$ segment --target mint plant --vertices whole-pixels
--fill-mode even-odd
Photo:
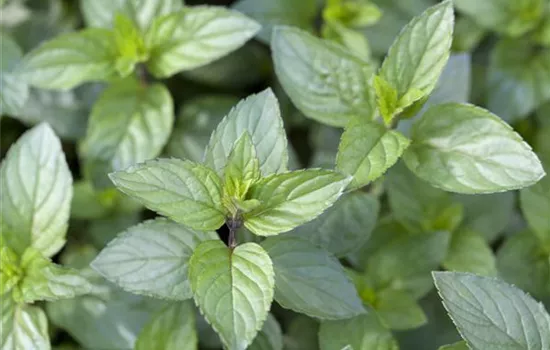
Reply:
[[[169,0],[47,0],[0,0],[0,158],[0,293],[2,350],[155,349],[233,349],[272,350],[547,349],[550,345],[550,188],[547,174],[550,161],[547,56],[549,7],[545,1],[393,0],[245,0],[216,2]]]

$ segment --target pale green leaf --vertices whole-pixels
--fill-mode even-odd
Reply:
[[[232,350],[244,350],[253,340],[267,317],[273,297],[274,283],[274,274],[271,259],[261,247],[253,242],[237,246],[234,250],[230,250],[220,240],[203,242],[196,248],[190,261],[189,276],[195,300],[204,316],[221,338],[225,346]]]
[[[496,267],[496,260],[493,252],[483,236],[473,231],[466,229],[460,229],[452,234],[449,250],[448,254],[443,262],[443,266],[447,269],[452,271],[469,272],[487,276],[496,276],[497,272]]]
[[[0,172],[1,198],[0,213],[2,228],[2,237],[11,248],[21,255],[26,248],[31,246],[37,249],[46,257],[54,255],[64,245],[70,210],[70,204],[72,196],[72,178],[61,147],[61,143],[48,124],[43,123],[26,132],[10,149],[2,164]]]
[[[498,279],[477,276],[472,274],[451,272],[433,272],[435,283],[445,306],[462,336],[473,350],[522,349],[545,349],[550,347],[550,316],[544,308],[543,304],[537,302],[521,290]]]
[[[520,202],[522,211],[531,229],[543,243],[550,244],[550,176],[545,176],[542,180],[532,186],[521,190],[520,193]]]
[[[0,31],[0,83],[2,87],[0,94],[0,116],[8,114],[15,116],[19,115],[27,100],[29,93],[28,85],[14,74],[17,66],[21,60],[23,53],[21,49],[11,37]]]
[[[448,191],[470,194],[500,192],[521,188],[534,184],[545,174],[539,160],[530,147],[511,127],[496,116],[481,108],[466,104],[447,103],[431,107],[413,127],[412,136],[413,142],[404,154],[404,159],[407,165],[416,175],[435,186]]]
[[[157,77],[168,77],[180,71],[193,69],[210,63],[235,50],[240,47],[257,33],[260,27],[258,23],[238,12],[229,10],[222,7],[194,6],[196,7],[187,7],[182,10],[155,19],[146,34],[145,40],[150,54],[147,66],[151,73]]]
[[[465,341],[461,341],[459,342],[443,346],[442,346],[437,350],[470,350],[470,349]]]
[[[46,316],[42,310],[35,306],[20,304],[15,304],[8,295],[2,295],[1,312],[1,322],[2,330],[0,340],[0,349],[5,350],[50,350],[50,343]]]
[[[95,104],[92,110],[85,138],[81,147],[81,152],[87,164],[86,165],[95,186],[101,188],[112,186],[106,174],[111,172],[125,169],[132,165],[158,156],[168,139],[172,129],[174,115],[172,98],[167,88],[161,84],[145,86],[133,78],[129,78],[112,84],[106,89]]]
[[[273,59],[278,79],[295,106],[308,117],[325,124],[333,126],[345,126],[353,115],[369,121],[374,117],[375,105],[374,90],[368,85],[375,68],[366,61],[360,59],[341,46],[330,41],[319,39],[305,32],[295,28],[281,26],[274,29],[271,45],[273,53]]]
[[[254,339],[253,343],[246,349],[250,350],[283,350],[283,336],[281,328],[279,324],[275,318],[272,314],[268,314],[268,316],[262,328]]]
[[[136,199],[148,208],[168,217],[193,229],[200,230],[216,230],[226,221],[222,210],[221,197],[222,187],[221,180],[212,170],[202,165],[187,161],[176,159],[157,159],[133,166],[124,171],[115,172],[108,175],[119,190]]]
[[[237,104],[221,122],[212,134],[204,156],[205,164],[216,170],[218,174],[222,174],[229,155],[235,143],[244,131],[248,132],[256,151],[257,156],[260,162],[260,168],[262,175],[266,176],[275,173],[286,171],[288,162],[287,141],[277,99],[270,88],[259,93],[248,97]]]
[[[451,1],[445,1],[424,11],[421,15],[414,18],[400,33],[390,48],[388,54],[383,63],[379,73],[381,77],[397,90],[397,100],[400,100],[412,92],[416,92],[413,101],[428,95],[432,92],[449,57],[451,48],[454,19],[453,9]]]
[[[33,86],[52,89],[69,89],[88,81],[100,81],[109,80],[116,77],[115,62],[118,52],[112,32],[105,29],[91,28],[76,32],[72,32],[58,36],[42,44],[25,56],[18,70],[19,76]]]
[[[376,74],[373,80],[373,85],[376,93],[378,109],[384,121],[388,126],[391,122],[398,109],[398,93],[396,88],[395,88],[383,78],[377,75]]]
[[[335,321],[322,321],[319,333],[320,350],[340,350],[350,345],[353,350],[399,350],[397,341],[393,337],[391,331],[382,324],[375,312],[371,312],[366,315],[361,315],[351,319]]]
[[[412,329],[420,327],[428,322],[427,317],[421,307],[412,296],[405,291],[389,289],[385,289],[378,292],[376,296],[376,301],[374,307],[383,324],[393,330],[403,330]]]
[[[365,35],[362,33],[345,25],[338,21],[329,21],[325,21],[325,23],[321,30],[321,34],[323,38],[332,40],[341,45],[359,57],[365,59],[370,59],[371,55],[369,43]]]
[[[168,305],[152,317],[152,319],[144,328],[141,332],[138,338],[135,346],[135,350],[196,350],[198,341],[195,323],[195,313],[191,301],[172,303]]]
[[[93,268],[106,278],[128,292],[164,299],[175,300],[184,300],[192,297],[191,289],[188,278],[189,261],[194,249],[203,241],[217,239],[217,234],[211,231],[205,232],[193,231],[181,225],[163,218],[159,218],[139,224],[128,229],[107,245],[92,263]]]
[[[288,231],[315,218],[332,205],[341,195],[345,188],[349,183],[351,179],[339,173],[330,170],[314,169],[302,170],[271,175],[260,180],[251,187],[246,199],[254,199],[260,201],[261,205],[255,209],[243,215],[245,227],[257,235],[268,236]]]
[[[341,319],[353,317],[366,312],[354,286],[345,273],[338,260],[320,248],[316,247],[304,239],[289,236],[269,237],[262,244],[272,260],[275,273],[275,300],[284,307],[303,314],[321,319]]]
[[[343,256],[356,250],[368,241],[376,223],[380,209],[380,205],[376,197],[364,192],[359,191],[355,191],[344,195],[331,207],[318,217],[312,221],[296,228],[288,233],[288,234],[303,238],[339,257]]]
[[[256,151],[251,139],[249,133],[245,131],[236,142],[228,157],[224,172],[224,191],[230,196],[234,196],[238,199],[244,199],[251,185],[260,178],[260,172],[259,161],[256,155]]]
[[[472,52],[488,34],[486,29],[480,26],[473,20],[469,17],[460,17],[456,20],[454,29],[452,49],[456,52]]]
[[[232,7],[258,21],[262,26],[261,30],[257,33],[257,38],[264,43],[269,44],[272,34],[273,28],[278,25],[286,25],[300,28],[309,31],[313,30],[317,14],[318,6],[318,1],[314,0],[302,0],[298,2],[291,0],[280,0],[276,1],[268,0],[239,0]]]
[[[344,132],[340,143],[336,161],[336,167],[340,172],[354,176],[349,189],[356,189],[364,186],[375,180],[381,176],[392,166],[396,163],[405,150],[409,145],[409,140],[399,132],[387,129],[382,125],[376,122],[370,122],[357,118],[353,118],[347,126]]]

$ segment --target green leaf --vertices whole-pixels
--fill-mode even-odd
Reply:
[[[458,10],[474,20],[477,24],[485,28],[496,31],[500,33],[514,37],[519,37],[535,27],[542,16],[546,5],[544,0],[523,0],[519,1],[513,0],[487,0],[480,2],[473,0],[454,0],[454,4]]]
[[[433,274],[436,286],[450,315],[462,336],[468,343],[472,349],[494,350],[506,348],[523,349],[543,349],[550,347],[550,317],[542,304],[537,302],[521,290],[498,279],[483,277],[465,273],[435,272]]]
[[[350,190],[362,187],[382,176],[388,169],[396,163],[405,150],[409,145],[409,140],[399,132],[387,129],[382,125],[376,122],[370,122],[357,118],[353,118],[347,126],[342,136],[338,151],[336,162],[337,169],[346,174],[352,175],[353,179],[350,185]]]
[[[159,159],[145,162],[131,167],[125,171],[113,172],[109,176],[119,190],[136,199],[148,208],[187,226],[192,229],[199,230],[216,230],[224,223],[225,217],[222,211],[221,197],[222,187],[220,178],[210,169],[202,165],[187,161],[175,159]]]
[[[371,55],[369,43],[366,37],[363,33],[350,28],[337,21],[329,21],[324,22],[321,32],[322,38],[329,39],[343,46],[357,56],[366,60],[370,59]]]
[[[545,176],[541,181],[530,187],[522,189],[520,192],[520,202],[522,211],[529,225],[532,230],[542,242],[550,245],[550,176]]]
[[[29,245],[35,248],[46,257],[51,257],[64,246],[70,210],[70,204],[72,196],[72,177],[68,167],[61,147],[61,143],[48,124],[43,123],[28,131],[10,148],[0,170],[1,199],[0,208],[2,231],[2,237],[11,248],[20,256]]]
[[[260,331],[254,339],[253,343],[246,349],[250,350],[283,350],[283,336],[281,328],[279,324],[275,318],[272,314],[268,314],[267,318],[263,325],[262,329]]]
[[[188,278],[188,271],[189,261],[194,250],[201,242],[208,240],[215,240],[219,236],[214,232],[200,232],[191,230],[181,225],[163,218],[153,219],[129,228],[112,241],[101,252],[92,263],[92,267],[107,279],[128,292],[164,299],[175,300],[184,300],[192,297],[191,289]]]
[[[398,93],[396,89],[388,82],[383,78],[377,75],[374,76],[373,84],[377,98],[377,103],[378,109],[383,118],[386,125],[390,125],[392,120],[394,116],[397,112],[398,106]]]
[[[60,266],[41,256],[39,251],[29,247],[25,252],[22,257],[21,265],[24,271],[24,275],[19,286],[21,294],[18,298],[21,302],[30,303],[40,300],[53,301],[61,299],[65,299],[72,298],[78,295],[90,293],[92,285],[76,270]]]
[[[399,350],[397,341],[394,339],[390,330],[383,326],[375,312],[371,312],[365,315],[361,315],[350,319],[335,321],[322,321],[319,333],[320,350],[326,350],[343,349],[349,345],[354,350]]]
[[[111,84],[103,93],[93,107],[85,139],[81,147],[81,152],[85,160],[93,182],[97,188],[104,188],[112,186],[106,174],[113,171],[123,170],[135,164],[158,156],[168,139],[171,132],[174,116],[172,98],[167,88],[161,84],[145,86],[132,78]]]
[[[220,240],[203,242],[195,249],[190,262],[189,276],[195,300],[204,316],[221,338],[225,346],[230,349],[243,350],[251,343],[267,317],[273,297],[274,283],[274,275],[271,260],[265,251],[258,245],[254,243],[248,243],[237,246],[234,250],[230,250]]]
[[[404,291],[388,289],[386,289],[377,293],[374,307],[383,324],[393,330],[404,330],[417,328],[427,323],[428,321],[427,317],[420,306],[411,295]]]
[[[285,349],[292,350],[319,350],[318,337],[319,329],[319,322],[318,322],[311,318],[298,314],[291,321],[288,327],[288,331],[285,335]]]
[[[461,341],[455,343],[443,346],[442,346],[437,350],[468,350],[470,349],[465,341]]]
[[[275,300],[284,307],[309,316],[324,319],[341,319],[353,317],[366,312],[354,286],[346,275],[339,261],[323,250],[314,246],[306,240],[289,236],[269,237],[262,245],[273,261],[273,268],[275,272]]]
[[[540,162],[529,146],[511,127],[496,116],[481,108],[465,104],[448,103],[431,107],[413,127],[412,136],[413,142],[404,155],[405,163],[416,175],[435,186],[448,191],[470,194],[499,192],[521,188],[534,184],[545,174]]]
[[[2,87],[0,94],[0,116],[8,114],[14,116],[19,115],[21,110],[24,106],[28,98],[29,93],[29,89],[26,83],[20,80],[14,72],[23,55],[22,50],[12,38],[4,33],[0,31],[0,83]]]
[[[550,291],[550,263],[548,260],[549,254],[544,249],[536,235],[528,231],[515,234],[506,240],[503,245],[499,250],[497,256],[497,266],[500,277],[509,282],[539,298],[546,297]]]
[[[260,178],[260,172],[259,161],[256,155],[256,151],[249,134],[245,131],[236,142],[228,157],[224,172],[224,192],[229,196],[239,199],[243,199],[247,193],[250,186]]]
[[[113,32],[119,55],[115,63],[118,74],[124,77],[132,73],[137,63],[145,61],[148,57],[148,53],[141,34],[133,20],[126,16],[120,13],[115,15]]]
[[[243,215],[245,227],[257,235],[268,236],[288,231],[315,218],[332,205],[341,195],[351,179],[334,171],[317,169],[302,170],[271,175],[260,180],[251,187],[246,199],[254,199],[260,201],[261,205],[255,209]]]
[[[357,57],[341,46],[329,41],[319,39],[303,31],[294,28],[281,26],[275,28],[271,43],[274,64],[278,79],[286,92],[296,107],[309,118],[328,125],[344,127],[352,116],[356,116],[366,120],[373,120],[375,109],[374,91],[368,83],[375,69],[367,62]]]
[[[257,33],[260,28],[258,23],[237,12],[220,7],[196,6],[194,7],[187,7],[180,11],[164,16],[155,19],[146,34],[145,41],[150,53],[150,58],[146,65],[151,73],[159,78],[168,77],[180,71],[193,69],[207,64],[216,60],[240,47]]]
[[[220,123],[212,134],[204,156],[205,164],[215,170],[221,175],[234,144],[245,130],[249,135],[256,150],[256,154],[260,162],[260,168],[262,175],[266,176],[272,174],[286,171],[288,160],[287,141],[277,100],[271,89],[266,89],[260,93],[252,95],[239,102]]]
[[[195,323],[195,314],[193,306],[189,300],[185,302],[171,303],[154,315],[152,319],[144,328],[141,332],[137,340],[135,347],[136,350],[196,350],[198,341]]]
[[[484,238],[484,237],[473,231],[466,229],[462,229],[453,233],[452,236],[448,254],[443,262],[443,266],[448,270],[464,272],[471,272],[481,275],[492,276],[496,276],[497,272],[496,267],[496,260],[492,250]]]
[[[550,100],[550,49],[542,50],[532,46],[525,40],[501,40],[494,48],[491,53],[487,77],[486,93],[488,94],[487,105],[490,110],[508,122],[525,118],[539,107],[546,101]]]
[[[314,0],[304,0],[297,2],[290,0],[281,0],[277,1],[265,0],[239,0],[232,7],[258,21],[262,26],[261,30],[257,33],[257,38],[265,44],[269,44],[272,36],[273,28],[278,25],[286,25],[300,28],[309,31],[313,31],[314,24],[316,19],[318,7],[318,2]]]
[[[112,79],[117,76],[114,63],[118,54],[117,47],[112,32],[106,29],[93,28],[61,35],[42,44],[25,56],[18,70],[19,76],[33,86],[51,89],[69,89],[88,81],[103,81]]]
[[[222,119],[239,100],[235,97],[228,95],[208,95],[195,98],[186,102],[179,111],[174,128],[166,148],[166,155],[183,159],[188,159],[195,162],[201,162],[212,132],[217,126]]]
[[[390,48],[380,70],[379,75],[397,91],[397,101],[408,101],[404,103],[399,103],[400,107],[406,107],[415,101],[429,95],[435,87],[441,73],[449,57],[451,48],[454,19],[452,1],[445,1],[424,11],[421,15],[414,18],[400,33]]]
[[[369,239],[372,231],[375,227],[380,209],[380,205],[377,198],[367,193],[358,191],[355,191],[344,195],[331,207],[318,217],[312,221],[300,226],[289,232],[290,235],[301,237],[339,257],[341,257],[354,251],[365,244]]]
[[[480,26],[474,21],[469,17],[460,17],[456,20],[454,29],[452,49],[456,52],[470,52],[474,51],[479,44],[486,36],[488,34],[486,29]]]
[[[42,310],[35,306],[15,304],[8,295],[2,295],[1,312],[1,320],[2,330],[0,340],[0,348],[4,350],[17,350],[21,349],[30,350],[50,350],[50,343],[47,325],[47,320],[46,316]]]

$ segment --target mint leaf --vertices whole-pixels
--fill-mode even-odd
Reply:
[[[520,191],[520,203],[522,211],[530,227],[537,236],[543,243],[550,244],[550,220],[549,216],[550,210],[550,176],[545,176],[542,180],[532,186],[525,188]]]
[[[285,350],[288,346],[288,350],[319,350],[319,344],[318,338],[319,328],[319,322],[306,316],[298,314],[296,317],[291,320],[288,327],[288,331],[285,335]]]
[[[261,329],[255,338],[253,342],[247,349],[252,350],[283,350],[283,336],[281,328],[279,324],[275,318],[272,314],[268,314],[268,316]]]
[[[411,295],[404,291],[398,290],[387,289],[377,292],[375,306],[376,312],[384,325],[393,330],[404,330],[417,328],[427,323],[428,321],[427,317],[420,306]]]
[[[26,102],[29,94],[29,89],[26,83],[20,80],[14,73],[23,55],[22,50],[12,38],[4,33],[0,33],[0,83],[2,87],[0,94],[0,115],[18,115]]]
[[[151,321],[147,324],[141,332],[137,340],[135,347],[136,350],[151,350],[155,349],[176,350],[196,350],[198,341],[195,323],[195,314],[193,306],[189,300],[184,302],[171,303],[153,316]]]
[[[176,300],[184,300],[193,297],[188,279],[188,273],[189,261],[194,249],[203,241],[217,239],[217,234],[213,232],[199,232],[188,229],[181,225],[163,218],[153,219],[129,228],[112,241],[101,252],[92,263],[93,268],[107,279],[129,292],[163,299]]]
[[[148,208],[168,217],[173,220],[196,230],[214,230],[219,228],[225,221],[221,199],[222,186],[220,178],[210,169],[202,165],[187,161],[175,159],[157,159],[133,166],[124,171],[115,172],[108,175],[119,190],[136,199]]]
[[[236,197],[238,199],[243,199],[247,193],[250,186],[260,178],[260,172],[259,161],[257,157],[255,148],[248,133],[246,130],[236,142],[228,158],[224,171],[224,191],[226,191],[227,195]]]
[[[324,319],[341,319],[353,317],[365,312],[354,286],[348,278],[339,262],[325,251],[314,246],[306,240],[289,236],[280,236],[266,239],[262,244],[272,260],[275,274],[275,300],[284,307],[309,316]]]
[[[273,269],[270,257],[260,246],[254,243],[248,243],[237,246],[233,251],[218,240],[202,242],[195,250],[190,260],[189,276],[195,300],[204,316],[221,338],[225,346],[230,349],[243,350],[251,343],[267,317],[273,297],[274,282]]]
[[[238,138],[246,131],[249,135],[256,150],[257,156],[260,162],[260,168],[262,175],[266,176],[275,173],[286,171],[288,162],[287,141],[277,99],[270,88],[259,93],[252,95],[239,102],[220,123],[212,134],[204,156],[204,161],[206,165],[214,169],[221,175],[227,162],[227,158]]]
[[[498,279],[483,277],[465,273],[433,272],[433,278],[445,306],[462,336],[468,343],[472,349],[482,349],[487,350],[507,348],[526,349],[543,349],[550,346],[550,316],[542,304],[537,302],[521,290]]]
[[[61,299],[65,299],[72,298],[78,295],[90,293],[92,285],[76,270],[60,266],[41,256],[39,251],[29,247],[23,254],[21,264],[24,271],[24,275],[20,284],[21,298],[20,302],[31,303],[40,300],[53,301]]]
[[[404,155],[405,163],[416,175],[435,186],[448,191],[470,194],[499,192],[521,188],[534,184],[545,174],[540,162],[527,143],[502,120],[484,109],[467,104],[447,103],[431,107],[413,127],[412,134],[413,142]]]
[[[112,84],[104,91],[92,109],[86,136],[81,147],[81,151],[94,184],[98,188],[105,188],[112,185],[106,175],[107,173],[125,169],[132,165],[158,156],[170,135],[174,118],[173,103],[170,93],[164,85],[158,84],[145,86],[133,78],[129,78]]]
[[[379,75],[397,91],[397,99],[400,107],[406,107],[432,92],[449,57],[451,48],[454,19],[453,9],[451,1],[445,1],[424,11],[421,15],[414,18],[400,33],[390,48],[380,70]]]
[[[356,189],[364,186],[375,180],[385,173],[387,169],[394,165],[402,154],[409,144],[409,140],[399,132],[387,129],[382,125],[375,122],[368,122],[354,117],[347,126],[344,132],[340,143],[336,161],[336,167],[343,173],[354,176],[349,189]]]
[[[0,348],[8,350],[14,349],[50,349],[50,343],[46,316],[42,310],[35,306],[15,304],[11,299],[9,295],[2,295],[2,307],[1,320],[2,330],[0,338]]]
[[[380,209],[380,205],[377,198],[364,192],[356,191],[343,195],[335,204],[314,220],[298,227],[288,233],[290,235],[301,237],[339,257],[341,257],[356,250],[364,245],[368,241],[376,223]]]
[[[112,32],[106,29],[91,28],[58,36],[42,44],[25,56],[18,70],[19,76],[33,86],[50,89],[69,89],[88,81],[103,81],[112,79],[117,76],[114,64],[118,54],[118,50]]]
[[[255,209],[243,215],[245,227],[257,235],[267,236],[289,231],[293,228],[312,220],[333,204],[340,197],[345,187],[349,184],[350,179],[334,171],[318,169],[308,169],[271,175],[260,180],[251,187],[246,199],[256,199],[262,204]]]
[[[442,346],[437,350],[470,350],[470,349],[465,341],[461,341],[456,343],[443,346]]]
[[[18,255],[22,255],[25,249],[31,246],[37,249],[46,257],[51,257],[61,249],[65,242],[65,235],[67,230],[72,194],[72,178],[61,147],[61,143],[48,124],[43,123],[26,132],[9,150],[0,168],[1,201],[0,210],[2,230],[2,238]]]
[[[344,127],[352,116],[356,116],[365,120],[373,120],[375,108],[374,92],[368,83],[375,69],[367,62],[362,60],[349,52],[345,48],[330,41],[319,39],[303,31],[290,27],[279,26],[274,29],[271,45],[273,53],[273,60],[278,79],[286,92],[296,107],[309,118],[328,125]]]
[[[324,350],[343,349],[350,346],[353,350],[399,350],[397,341],[393,337],[391,331],[384,326],[382,324],[375,312],[371,312],[365,315],[361,315],[350,319],[335,321],[322,321],[319,333],[320,350]]]
[[[395,88],[388,82],[383,78],[377,75],[376,74],[373,80],[373,85],[376,93],[377,101],[377,106],[380,113],[386,125],[390,125],[392,120],[398,109],[398,93],[396,88]]]
[[[491,248],[484,238],[484,237],[477,233],[466,229],[460,229],[452,234],[448,255],[443,262],[443,266],[448,270],[464,272],[470,272],[482,275],[491,276],[496,276],[497,272],[496,267],[496,260]]]
[[[237,49],[257,33],[260,27],[258,23],[237,12],[218,7],[198,6],[194,7],[187,7],[180,11],[156,18],[145,35],[145,39],[150,55],[147,65],[152,74],[159,78],[168,77],[180,71],[193,69],[207,64]]]

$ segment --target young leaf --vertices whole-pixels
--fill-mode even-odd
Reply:
[[[389,289],[385,289],[377,293],[375,305],[374,305],[376,312],[384,325],[393,330],[405,330],[417,328],[427,323],[428,320],[426,315],[420,306],[412,296],[405,291]]]
[[[29,93],[28,85],[24,82],[17,78],[14,72],[23,54],[21,49],[11,37],[2,32],[0,35],[0,83],[2,87],[0,94],[0,115],[19,115],[21,110],[27,100]]]
[[[448,191],[470,194],[498,192],[517,189],[534,184],[545,174],[539,160],[530,147],[511,127],[496,116],[481,108],[465,104],[447,103],[431,107],[413,127],[412,134],[413,142],[404,155],[405,163],[416,175],[435,186]]]
[[[433,278],[445,306],[462,336],[468,343],[472,349],[494,350],[506,348],[525,349],[544,349],[550,347],[550,316],[544,308],[543,304],[537,302],[521,290],[498,279],[477,276],[472,274],[447,272],[433,272]]]
[[[394,116],[397,112],[398,106],[398,93],[396,89],[388,82],[383,78],[375,74],[373,81],[373,85],[376,93],[378,109],[386,125],[390,125],[392,120]]]
[[[212,170],[202,165],[187,161],[175,159],[158,159],[135,165],[126,170],[108,174],[119,190],[136,199],[148,208],[168,217],[173,220],[196,230],[216,230],[224,223],[225,219],[221,198],[222,187],[221,180]]]
[[[227,191],[228,196],[234,196],[238,199],[243,199],[251,185],[259,179],[261,174],[260,173],[259,161],[256,155],[255,148],[248,133],[246,130],[236,142],[228,158],[224,171],[225,182],[224,183],[224,191]]]
[[[52,257],[64,244],[70,210],[70,204],[72,196],[72,178],[61,147],[61,143],[48,124],[43,123],[37,126],[24,134],[10,149],[0,169],[0,209],[2,232],[2,239],[20,256],[28,246],[32,246],[41,252],[44,257]]]
[[[106,29],[90,28],[78,32],[74,32],[61,35],[44,43],[25,56],[18,72],[21,78],[33,86],[50,89],[69,89],[88,81],[105,81],[116,77],[115,61],[118,55],[118,51],[112,32]]]
[[[2,331],[0,337],[0,348],[8,350],[15,349],[50,349],[50,343],[47,325],[47,319],[42,309],[35,306],[17,304],[12,301],[9,295],[2,295],[1,312],[1,321]]]
[[[119,54],[115,63],[118,74],[123,77],[127,76],[133,72],[136,64],[144,61],[148,58],[148,53],[141,34],[133,20],[126,16],[118,13],[115,17],[113,31],[115,40]]]
[[[376,223],[380,209],[380,205],[376,197],[364,192],[356,191],[343,195],[335,204],[314,220],[298,227],[288,233],[290,235],[301,237],[339,257],[341,257],[356,250],[367,242]]]
[[[445,1],[426,10],[419,16],[414,18],[400,33],[392,45],[382,65],[379,74],[392,87],[397,90],[397,99],[399,106],[404,108],[432,92],[449,57],[451,48],[454,19],[452,1]]]
[[[254,243],[248,243],[237,246],[234,250],[230,250],[221,240],[203,242],[195,249],[190,262],[189,276],[195,300],[205,317],[219,335],[227,348],[237,350],[243,350],[251,343],[267,317],[273,297],[274,283],[274,274],[271,260],[265,251],[258,245]]]
[[[170,93],[161,83],[148,86],[143,85],[133,78],[129,78],[112,84],[105,90],[93,107],[89,122],[86,136],[81,147],[81,152],[87,163],[87,168],[96,187],[101,188],[112,186],[106,175],[110,172],[125,169],[132,165],[158,156],[170,135],[174,118],[173,103]]]
[[[326,350],[343,349],[349,345],[354,350],[399,350],[397,341],[393,337],[391,331],[382,324],[375,312],[369,312],[368,314],[349,319],[336,321],[322,321],[319,333],[320,350]]]
[[[532,230],[543,243],[550,244],[550,176],[545,176],[541,181],[530,187],[520,190],[520,203],[523,214]]]
[[[409,140],[399,132],[387,129],[382,125],[375,122],[370,122],[353,117],[344,132],[340,143],[336,161],[336,167],[340,172],[354,176],[349,188],[349,190],[356,189],[364,186],[375,180],[386,172],[387,169],[394,165],[409,145]]]
[[[267,252],[272,260],[275,274],[275,300],[284,307],[309,316],[324,319],[344,319],[363,314],[365,310],[354,286],[346,275],[339,261],[323,250],[314,246],[306,240],[289,236],[280,236],[278,237],[271,237],[262,242],[262,246]]]
[[[243,215],[245,227],[257,235],[267,236],[289,231],[293,228],[312,220],[333,204],[340,196],[345,188],[349,183],[351,179],[334,171],[318,169],[308,169],[304,170],[275,174],[261,179],[250,188],[247,199],[256,199],[262,204],[255,209]]]
[[[101,252],[92,263],[92,267],[107,279],[129,292],[159,298],[173,300],[183,300],[191,298],[192,294],[188,278],[189,261],[194,250],[202,241],[217,239],[217,234],[211,231],[199,232],[188,229],[181,225],[163,218],[157,218],[129,228],[112,241]]]
[[[274,29],[271,45],[276,73],[284,89],[297,108],[308,117],[325,124],[333,126],[345,126],[353,115],[366,120],[373,120],[375,108],[374,92],[368,83],[375,69],[367,62],[362,60],[335,43],[319,39],[303,31],[289,27],[279,26]]]
[[[146,64],[152,74],[159,78],[168,77],[180,71],[193,69],[207,64],[237,49],[257,33],[260,28],[259,24],[238,12],[219,7],[195,6],[197,7],[187,7],[177,12],[164,16],[155,19],[146,34],[145,41],[150,53],[150,58]]]
[[[286,171],[288,162],[287,141],[277,99],[270,88],[259,93],[248,97],[237,104],[219,124],[212,134],[204,156],[204,163],[216,171],[221,175],[234,144],[245,131],[249,134],[256,151],[260,164],[261,173],[265,176],[272,174]]]
[[[141,332],[136,342],[135,350],[193,350],[197,349],[198,342],[195,324],[195,310],[190,300],[183,302],[171,303],[153,316],[151,321],[147,324]]]
[[[283,350],[283,336],[281,328],[279,324],[275,318],[272,314],[268,314],[267,318],[263,325],[262,329],[260,331],[254,339],[253,343],[246,349],[250,350]]]
[[[92,287],[90,283],[76,270],[60,266],[41,256],[39,251],[29,247],[25,252],[22,257],[21,265],[25,272],[24,276],[19,286],[21,294],[18,301],[26,303],[31,303],[40,300],[53,301],[61,299],[65,299],[72,298],[78,295],[89,293]]]
[[[464,272],[470,272],[482,275],[491,276],[496,276],[497,272],[496,265],[496,260],[493,252],[484,237],[475,232],[466,229],[462,229],[453,233],[452,236],[448,254],[443,262],[443,266],[448,270]]]

